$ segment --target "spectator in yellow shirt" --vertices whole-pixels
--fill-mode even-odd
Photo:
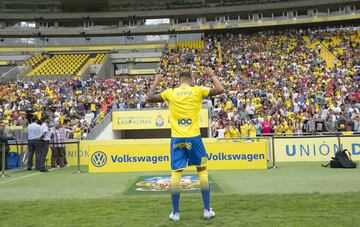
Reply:
[[[241,137],[248,137],[249,135],[249,130],[248,132],[249,127],[247,123],[246,124],[245,120],[242,119],[240,122],[240,129]]]
[[[76,139],[81,139],[82,130],[81,123],[79,123],[73,127],[73,138]]]
[[[223,137],[227,138],[231,138],[230,128],[229,123],[226,123],[225,130],[225,136]]]
[[[277,121],[273,127],[274,131],[274,134],[277,136],[281,136],[283,132],[283,128],[279,121]]]
[[[240,137],[240,133],[238,129],[232,124],[231,123],[230,130],[230,134],[231,138],[238,138]]]
[[[284,131],[286,136],[292,136],[294,132],[295,128],[291,120],[288,120],[286,124],[284,124],[285,128],[284,126]]]
[[[257,129],[254,121],[250,121],[249,130],[248,128],[249,132],[249,137],[252,138],[256,137],[256,135]]]

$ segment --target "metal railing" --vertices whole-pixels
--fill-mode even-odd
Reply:
[[[343,148],[341,141],[342,138],[355,138],[360,139],[360,133],[355,133],[351,135],[345,135],[342,133],[336,132],[338,133],[330,133],[314,134],[306,133],[296,136],[290,135],[292,136],[280,136],[273,134],[268,134],[256,137],[247,137],[225,138],[218,138],[217,141],[225,141],[227,140],[231,142],[252,142],[257,141],[266,140],[268,144],[267,148],[268,156],[268,168],[277,168],[276,161],[277,163],[276,154],[277,154],[275,144],[275,140],[298,139],[302,139],[307,138],[311,139],[322,138],[336,138],[338,146],[336,151],[342,150]],[[80,139],[75,141],[70,141],[63,143],[50,143],[50,145],[61,144],[77,144],[77,165],[76,172],[77,174],[81,173],[80,166],[81,161],[80,158]],[[6,147],[5,143],[0,144],[2,152],[2,160],[1,173],[0,178],[4,178],[9,176],[6,171]],[[13,141],[8,145],[12,145],[17,147],[17,151],[19,154],[19,146],[27,146],[29,142],[21,142]]]
[[[279,138],[290,137],[295,138],[299,138],[299,137],[303,138],[307,136],[312,137],[327,137],[343,135],[343,136],[350,135],[360,135],[360,132],[356,131],[344,131],[342,132],[323,132],[305,133],[293,133],[291,134],[283,133],[280,135],[275,134],[277,133],[262,133],[261,136],[273,136]]]

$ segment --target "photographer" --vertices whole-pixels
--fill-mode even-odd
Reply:
[[[0,126],[0,171],[2,168],[2,159],[3,153],[1,152],[4,152],[3,149],[5,147],[5,167],[5,169],[7,165],[7,161],[6,157],[7,157],[10,150],[9,143],[8,145],[8,140],[11,140],[15,138],[7,136],[6,132],[5,131],[5,127],[4,123],[1,123]],[[4,146],[3,144],[5,144],[5,146]]]

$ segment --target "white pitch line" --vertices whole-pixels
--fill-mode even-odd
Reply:
[[[40,174],[42,172],[37,172],[32,174],[31,174],[16,178],[1,182],[0,183],[1,184],[2,184],[15,181],[21,179],[22,179],[33,176]],[[49,172],[52,171],[59,169],[57,168],[55,169],[50,169]]]
[[[32,174],[28,175],[27,175],[20,177],[12,179],[2,182],[0,182],[0,184],[2,184],[15,181],[21,179],[25,178],[39,174],[41,173],[39,172],[35,173]]]
[[[12,173],[24,171],[27,169],[25,168],[15,168],[17,169],[12,169],[5,171],[8,173]]]

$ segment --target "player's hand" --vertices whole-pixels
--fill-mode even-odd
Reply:
[[[213,75],[214,73],[213,69],[211,67],[207,67],[204,69],[204,73],[209,76]]]
[[[158,73],[155,75],[154,83],[158,84],[159,83],[162,81],[163,77],[163,75]]]

